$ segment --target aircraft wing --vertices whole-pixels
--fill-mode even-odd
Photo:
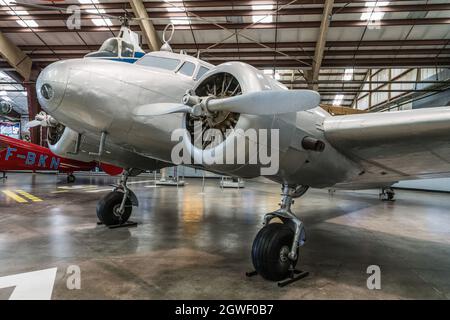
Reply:
[[[358,177],[341,186],[346,187],[365,185],[381,185],[403,180],[442,177],[450,177],[450,107],[441,107],[414,110],[341,116],[326,118],[323,125],[326,138],[334,147],[362,166],[363,171]]]

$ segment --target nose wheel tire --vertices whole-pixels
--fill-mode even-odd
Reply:
[[[115,225],[119,225],[127,222],[132,212],[132,205],[131,200],[127,197],[123,213],[120,213],[119,211],[124,194],[123,192],[115,191],[109,193],[99,200],[96,210],[98,219],[105,225],[108,226]]]
[[[294,239],[294,233],[292,229],[285,224],[277,223],[271,223],[262,228],[255,237],[252,248],[252,262],[257,273],[267,280],[278,281],[285,279],[289,276],[290,272],[297,264],[298,257],[294,260],[289,259],[288,255]]]

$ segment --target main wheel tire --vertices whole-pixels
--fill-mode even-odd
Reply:
[[[76,177],[72,174],[71,174],[67,176],[67,183],[74,183],[76,181]]]
[[[388,192],[387,195],[387,200],[390,201],[394,201],[395,195],[395,193],[393,192]]]
[[[98,219],[104,224],[108,226],[112,225],[116,225],[124,223],[128,220],[132,212],[132,205],[131,201],[129,197],[126,199],[124,212],[121,216],[118,212],[124,195],[124,192],[114,191],[109,193],[99,200],[96,210]]]
[[[288,255],[293,242],[294,234],[293,230],[287,225],[279,223],[271,223],[262,228],[255,237],[252,248],[252,261],[255,269],[265,280],[278,281],[288,278],[291,265],[295,268],[298,258],[298,253],[297,258],[294,262],[288,258]]]

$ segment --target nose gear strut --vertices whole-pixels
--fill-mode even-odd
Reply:
[[[128,221],[132,211],[132,207],[139,205],[137,197],[127,186],[128,177],[134,174],[133,169],[128,169],[123,171],[122,175],[117,185],[113,185],[114,189],[100,200],[97,205],[97,216],[100,220],[100,224],[104,224],[110,228],[137,226],[137,223]]]

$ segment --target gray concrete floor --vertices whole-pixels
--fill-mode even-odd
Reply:
[[[278,185],[270,183],[248,182],[244,190],[219,189],[217,180],[208,180],[202,195],[201,180],[191,179],[184,188],[168,187],[154,187],[151,178],[134,178],[131,185],[142,205],[134,210],[132,219],[140,223],[137,228],[110,230],[96,224],[95,208],[98,199],[107,192],[108,185],[116,179],[108,177],[79,177],[75,184],[68,186],[63,176],[36,174],[9,174],[9,180],[0,183],[0,277],[54,267],[58,268],[52,299],[233,299],[381,299],[450,298],[450,194],[397,190],[397,201],[392,203],[379,201],[376,191],[354,192],[337,191],[332,197],[324,190],[311,190],[294,204],[294,209],[307,226],[307,243],[301,250],[299,267],[312,273],[309,277],[282,289],[258,277],[246,278],[244,272],[251,269],[250,251],[253,239],[261,225],[263,214],[276,209],[280,198]],[[68,290],[66,286],[66,268],[71,265],[78,265],[81,270],[81,290]],[[369,265],[378,265],[381,269],[381,290],[368,290],[366,286],[367,275],[366,270]],[[7,190],[18,193],[22,189],[44,201],[19,203],[2,192]],[[0,299],[9,298],[12,288],[0,289]]]

